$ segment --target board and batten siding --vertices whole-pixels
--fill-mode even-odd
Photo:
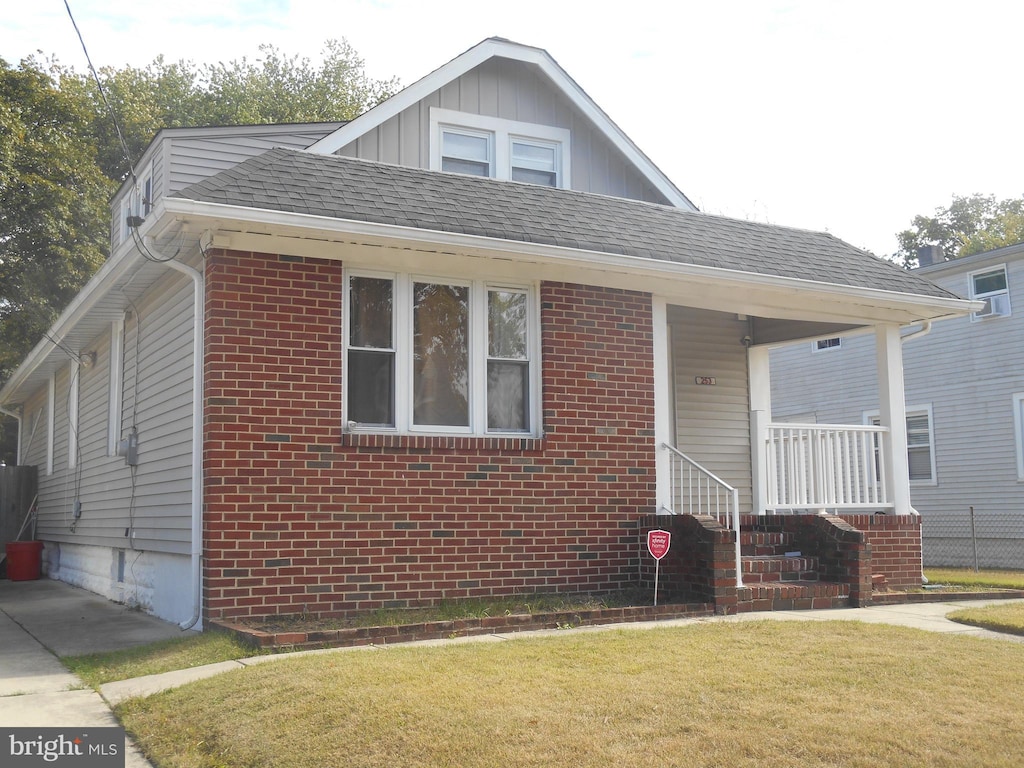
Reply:
[[[429,156],[431,107],[521,122],[568,129],[570,134],[571,187],[576,190],[659,203],[668,202],[586,118],[531,65],[507,59],[491,58],[338,150],[338,154],[368,160],[428,169],[430,165]]]
[[[73,368],[70,363],[57,371],[54,410],[54,472],[46,475],[46,424],[40,423],[25,460],[40,467],[39,538],[47,541],[178,554],[190,552],[191,510],[191,442],[193,289],[190,281],[177,274],[170,274],[152,290],[138,299],[124,326],[123,361],[123,387],[120,434],[125,437],[135,424],[139,433],[139,463],[133,472],[122,456],[108,455],[108,430],[112,328],[81,352],[96,352],[95,364]],[[79,416],[76,426],[69,421],[69,394],[73,374],[79,378]],[[29,413],[40,412],[46,422],[46,388],[29,402]],[[78,458],[75,466],[69,466],[69,434],[78,428]],[[81,515],[76,521],[73,514],[75,500],[81,501]]]
[[[747,350],[741,342],[749,326],[733,314],[670,306],[667,312],[671,347],[671,366],[676,424],[676,448],[740,491],[740,512],[752,509],[750,433]],[[715,378],[715,385],[696,384],[697,377]]]

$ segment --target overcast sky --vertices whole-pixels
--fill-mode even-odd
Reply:
[[[489,35],[544,48],[694,203],[705,212],[829,232],[882,256],[896,251],[896,232],[909,227],[914,214],[930,214],[957,195],[981,193],[1013,198],[1024,194],[1024,155],[1021,151],[1021,32],[1024,28],[1024,3],[1007,0],[724,1],[519,0],[505,5],[466,0],[68,0],[96,66],[145,66],[158,55],[202,63],[257,57],[259,43],[270,42],[286,53],[318,58],[327,38],[345,38],[365,60],[368,75],[412,83]],[[12,64],[39,50],[83,72],[88,66],[62,0],[9,0],[0,19],[0,56]]]

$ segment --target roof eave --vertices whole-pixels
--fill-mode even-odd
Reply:
[[[982,304],[962,299],[930,296],[749,272],[547,244],[396,225],[190,200],[182,198],[164,198],[165,210],[179,219],[205,220],[198,228],[213,227],[243,231],[246,225],[259,228],[248,231],[261,236],[279,234],[293,240],[303,233],[320,243],[326,235],[408,245],[413,243],[472,254],[476,253],[523,261],[539,260],[581,269],[603,268],[650,280],[650,290],[656,293],[665,288],[664,280],[679,281],[692,280],[772,290],[776,292],[800,292],[805,297],[813,295],[829,300],[842,299],[852,306],[891,308],[900,319],[892,321],[907,323],[961,316],[981,308]]]

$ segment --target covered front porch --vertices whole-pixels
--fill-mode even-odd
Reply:
[[[677,542],[688,558],[706,562],[707,598],[722,601],[712,593],[719,587],[733,590],[725,604],[776,604],[812,607],[870,600],[872,580],[902,586],[920,585],[920,526],[910,501],[902,362],[902,340],[918,330],[893,321],[851,326],[819,319],[791,321],[680,306],[655,300],[655,329],[664,328],[664,338],[655,338],[658,517],[643,523],[672,529],[691,540]],[[777,422],[772,419],[769,352],[779,346],[862,332],[876,335],[879,418],[873,424],[830,424]],[[902,549],[895,568],[871,561],[872,520],[877,514],[898,525]],[[776,386],[801,386],[796,382],[776,382]],[[792,587],[806,583],[807,589],[795,592]]]

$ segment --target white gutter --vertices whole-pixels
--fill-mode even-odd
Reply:
[[[926,320],[921,323],[922,327],[917,330],[905,335],[901,337],[901,343],[906,343],[907,341],[922,337],[928,334],[932,327],[932,321]]]
[[[454,247],[494,253],[519,260],[531,256],[566,265],[616,268],[635,275],[642,274],[661,279],[679,277],[793,291],[806,289],[821,293],[878,302],[891,306],[894,300],[902,305],[948,310],[948,317],[960,316],[981,308],[981,303],[958,298],[937,297],[877,289],[818,282],[801,278],[782,277],[738,270],[658,260],[643,257],[490,237],[312,215],[196,201],[183,198],[163,198],[166,213],[182,216],[260,225],[268,230],[279,226],[347,236],[372,237],[446,247]]]
[[[202,592],[202,563],[203,445],[203,395],[205,288],[203,273],[172,258],[163,263],[168,267],[191,278],[194,286],[193,362],[192,445],[191,534],[190,569],[192,577],[193,607],[192,617],[178,626],[183,630],[189,630],[201,620]],[[155,247],[146,242],[149,251],[155,252]]]
[[[0,413],[14,418],[17,422],[17,444],[16,465],[21,465],[22,439],[22,417],[20,413],[17,413],[0,406]]]

